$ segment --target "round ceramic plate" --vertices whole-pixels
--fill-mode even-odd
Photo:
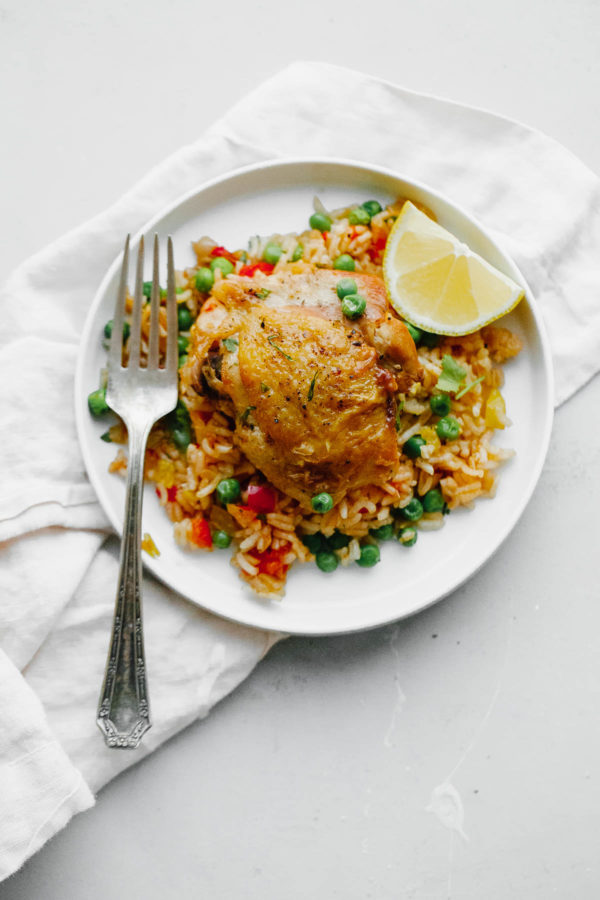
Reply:
[[[142,531],[150,533],[161,554],[156,560],[144,556],[145,566],[159,579],[196,604],[241,624],[292,633],[325,634],[348,632],[373,627],[411,615],[447,595],[483,565],[511,531],[528,502],[540,474],[548,446],[552,420],[552,373],[549,349],[540,316],[521,273],[472,217],[436,192],[388,171],[346,161],[274,161],[237,171],[202,186],[160,214],[143,229],[143,235],[173,236],[177,269],[195,264],[191,242],[205,234],[231,249],[246,247],[249,236],[305,230],[315,194],[330,209],[377,197],[384,205],[400,196],[426,204],[444,226],[526,289],[526,299],[501,322],[523,338],[524,351],[506,367],[505,399],[512,427],[496,434],[496,443],[513,448],[517,453],[501,470],[496,498],[479,500],[472,510],[454,511],[439,531],[422,533],[416,545],[408,550],[395,542],[381,544],[382,562],[370,570],[353,565],[325,575],[313,564],[295,565],[289,573],[286,594],[282,600],[264,600],[253,594],[230,564],[230,551],[191,552],[180,549],[173,539],[172,526],[158,502],[151,484],[145,490]],[[93,302],[83,334],[76,379],[76,412],[79,437],[89,477],[114,528],[121,532],[124,502],[124,479],[107,472],[117,448],[99,439],[107,426],[92,419],[87,409],[86,395],[96,388],[106,355],[101,342],[103,326],[113,314],[120,267],[118,258],[109,270]],[[132,241],[134,253],[140,234]]]

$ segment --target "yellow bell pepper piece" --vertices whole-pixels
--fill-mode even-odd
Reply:
[[[427,444],[433,446],[436,451],[441,445],[440,440],[434,428],[428,426],[424,426],[420,431],[421,436],[425,440]]]
[[[499,390],[495,387],[490,393],[487,400],[485,414],[485,424],[487,428],[496,429],[504,429],[506,424],[506,409],[504,400]]]

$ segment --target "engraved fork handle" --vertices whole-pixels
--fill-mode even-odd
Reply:
[[[144,451],[150,427],[141,428],[132,422],[129,433],[129,455],[127,472],[125,514],[121,547],[119,576],[112,633],[104,681],[98,711],[97,723],[104,734],[106,744],[110,747],[135,749],[146,731],[151,727],[146,684],[146,672],[142,626],[141,593],[142,568],[141,563],[141,531]]]

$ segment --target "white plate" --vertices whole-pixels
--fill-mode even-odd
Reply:
[[[524,338],[524,351],[506,367],[505,399],[513,427],[497,434],[496,442],[516,449],[516,456],[502,467],[496,498],[477,502],[473,510],[454,511],[440,531],[420,534],[418,543],[409,550],[394,542],[382,543],[382,562],[370,570],[354,565],[326,575],[310,564],[292,567],[284,600],[268,601],[255,597],[229,563],[230,551],[186,553],[173,542],[172,525],[159,505],[152,486],[146,487],[142,530],[150,532],[161,554],[158,559],[144,558],[145,565],[159,579],[195,603],[229,619],[252,626],[292,633],[315,634],[343,633],[377,626],[415,613],[447,595],[485,563],[516,524],[536,485],[547,451],[553,415],[551,355],[540,316],[521,273],[468,213],[428,188],[388,171],[346,161],[273,161],[234,172],[200,187],[160,214],[143,229],[143,235],[173,236],[177,269],[195,264],[191,241],[206,233],[230,249],[245,247],[250,235],[302,231],[307,225],[315,193],[329,209],[376,197],[385,204],[401,196],[427,204],[443,225],[524,287],[528,296],[503,323]],[[101,342],[103,325],[113,314],[120,264],[117,259],[109,270],[93,302],[83,334],[76,375],[76,412],[79,437],[89,477],[114,528],[121,532],[124,500],[124,480],[106,471],[117,448],[98,439],[107,426],[92,419],[87,409],[86,396],[98,386],[99,370],[106,364]]]

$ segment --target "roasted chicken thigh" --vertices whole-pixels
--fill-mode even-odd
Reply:
[[[222,411],[235,420],[235,440],[242,451],[270,482],[309,509],[312,496],[324,490],[338,502],[350,488],[388,482],[398,465],[399,453],[395,428],[397,392],[406,390],[420,375],[415,345],[405,325],[390,310],[382,282],[376,276],[352,274],[366,303],[365,314],[353,322],[344,316],[335,290],[341,274],[328,269],[308,272],[248,278],[232,276],[219,283],[194,324],[188,366],[192,366],[192,383],[214,394]]]

